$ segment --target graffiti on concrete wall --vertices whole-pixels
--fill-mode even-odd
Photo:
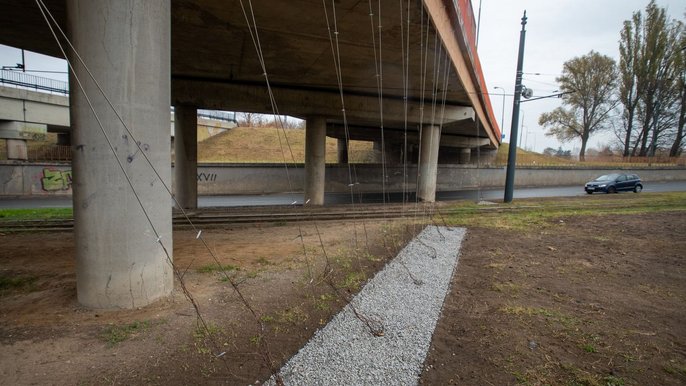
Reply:
[[[211,182],[216,181],[217,175],[216,173],[198,173],[197,177],[197,181],[200,182]]]
[[[42,176],[41,181],[42,189],[49,192],[69,190],[72,184],[72,170],[66,170],[64,171],[55,169],[45,168],[42,172]]]

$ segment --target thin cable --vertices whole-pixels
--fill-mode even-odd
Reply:
[[[110,149],[136,200],[148,222],[152,231],[155,235],[157,241],[165,255],[167,263],[171,266],[172,270],[179,281],[183,292],[185,296],[195,309],[196,315],[206,333],[210,333],[209,328],[203,316],[197,303],[183,281],[182,275],[172,261],[171,256],[167,248],[164,244],[158,231],[143,204],[130,178],[116,152],[112,143],[104,128],[103,124],[83,86],[56,33],[46,13],[50,14],[50,18],[54,20],[49,10],[41,0],[36,0],[36,3],[53,36],[73,75],[76,82],[84,96],[91,111]],[[211,342],[214,344],[216,352],[219,352],[219,346],[217,342],[212,339]],[[225,359],[221,359],[230,374],[231,372]]]

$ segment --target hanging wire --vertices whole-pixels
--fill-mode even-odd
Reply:
[[[84,97],[114,157],[120,170],[124,176],[135,198],[156,238],[156,242],[160,245],[168,263],[180,283],[182,291],[193,307],[197,317],[201,325],[207,336],[211,336],[209,327],[202,314],[198,304],[186,286],[181,273],[172,261],[171,255],[160,235],[136,190],[131,179],[118,156],[114,147],[95,108],[71,62],[53,26],[57,27],[64,38],[75,54],[82,65],[94,82],[117,116],[121,119],[120,115],[112,106],[111,102],[105,94],[80,56],[66,35],[59,26],[52,14],[42,0],[36,0],[36,3],[58,46],[68,65],[68,67]],[[214,339],[210,339],[217,354],[217,358],[221,357],[226,370],[230,373],[230,370],[224,356],[219,353],[220,346]],[[164,180],[160,178],[156,171],[156,174],[164,186]],[[151,167],[153,165],[147,157],[145,157]],[[138,142],[132,137],[134,141],[140,149]],[[127,132],[131,132],[125,125]]]

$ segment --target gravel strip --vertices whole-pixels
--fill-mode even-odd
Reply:
[[[461,243],[466,232],[464,228],[452,228],[428,226],[373,278],[367,284],[352,301],[353,309],[371,321],[373,326],[382,326],[383,336],[373,336],[366,324],[356,317],[350,305],[346,306],[332,321],[315,335],[280,371],[285,385],[362,385],[369,384],[416,385],[421,372],[421,367],[428,351],[433,333],[456,265]],[[274,384],[273,378],[266,384]]]

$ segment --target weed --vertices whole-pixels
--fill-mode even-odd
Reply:
[[[278,313],[278,321],[282,323],[286,323],[295,324],[306,321],[308,319],[308,315],[303,311],[301,307],[297,306],[288,308]]]
[[[325,294],[320,295],[320,297],[315,300],[315,304],[316,308],[324,311],[328,311],[330,308],[329,302],[330,303],[334,298],[333,294]]]
[[[260,346],[259,345],[262,340],[262,336],[260,335],[255,335],[250,338],[250,342],[256,346]]]
[[[597,349],[592,344],[588,343],[581,346],[581,347],[585,352],[590,353],[597,353]]]
[[[273,316],[269,315],[262,315],[260,318],[261,321],[265,323],[272,323],[276,320],[275,319]]]
[[[351,290],[356,290],[360,288],[361,283],[366,280],[366,276],[364,272],[349,272],[341,284],[341,287]]]
[[[514,283],[494,283],[492,286],[493,290],[497,292],[506,293],[516,297],[518,294],[522,289],[523,288],[519,285]]]
[[[240,269],[238,267],[230,264],[223,265],[215,264],[209,264],[200,267],[195,270],[199,273],[206,273],[223,272],[227,272]]]
[[[663,368],[666,373],[673,375],[679,375],[686,376],[686,364],[684,363],[679,363],[675,360],[670,360],[668,364],[666,364]]]
[[[207,328],[204,328],[202,324],[198,324],[196,328],[193,333],[194,338],[197,340],[203,339],[210,336],[216,335],[224,331],[217,325],[213,323],[206,323]]]
[[[107,327],[102,333],[102,337],[107,343],[109,347],[112,347],[119,343],[128,339],[132,336],[145,330],[150,327],[150,321],[136,321],[132,323],[120,326],[112,325]]]
[[[605,386],[623,386],[625,385],[625,381],[621,378],[610,375],[605,377],[604,376],[603,381]]]
[[[576,325],[580,324],[580,320],[574,317],[568,316],[558,311],[544,308],[539,308],[516,306],[506,306],[499,309],[503,313],[512,315],[533,317],[534,316],[542,316],[548,320],[557,322],[567,328],[571,328]]]
[[[6,291],[19,290],[23,290],[29,292],[35,290],[35,284],[38,279],[37,277],[29,276],[20,276],[8,275],[0,274],[0,294]]]
[[[513,374],[517,383],[522,384],[528,384],[528,379],[525,374],[522,374],[522,373],[518,371],[514,371]]]
[[[269,265],[275,265],[275,263],[262,256],[258,258],[256,262],[259,264],[264,266]]]

